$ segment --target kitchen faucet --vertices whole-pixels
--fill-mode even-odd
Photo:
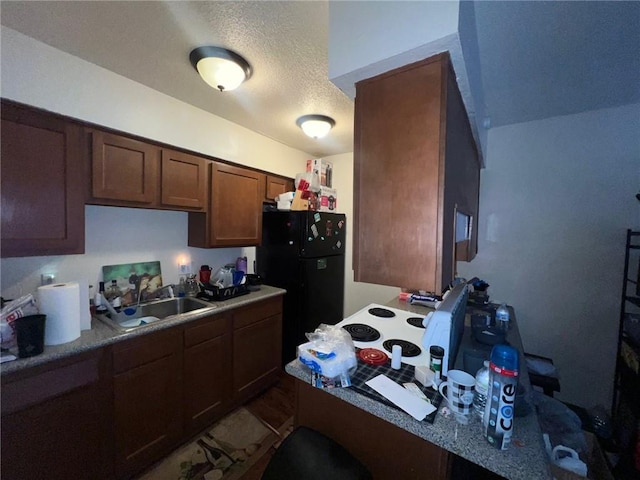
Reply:
[[[164,298],[166,297],[162,296],[162,292],[166,290],[168,294],[168,298],[175,298],[173,288],[176,286],[172,284],[168,284],[159,288],[156,292],[155,297],[157,299]]]

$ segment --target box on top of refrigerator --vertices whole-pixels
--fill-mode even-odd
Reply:
[[[332,163],[322,159],[308,159],[307,164],[306,171],[316,173],[320,181],[321,186],[323,186],[331,188],[333,179],[332,178],[333,174],[333,170]]]
[[[321,186],[318,195],[318,210],[322,212],[328,212],[337,213],[337,190],[332,188]]]

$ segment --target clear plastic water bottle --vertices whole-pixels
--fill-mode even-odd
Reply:
[[[484,366],[480,369],[479,369],[475,377],[475,385],[473,403],[473,409],[475,413],[480,419],[482,421],[484,414],[487,398],[489,378],[489,367],[490,363],[489,360],[484,360]]]
[[[497,309],[495,314],[496,324],[502,327],[505,331],[508,330],[510,320],[510,316],[508,308],[506,303],[502,303]]]
[[[502,450],[506,450],[510,442],[513,429],[514,415],[514,409],[518,380],[518,370],[519,362],[518,351],[511,346],[499,344],[493,347],[490,359],[489,372],[489,383],[487,397],[487,404],[484,412],[483,423],[483,435],[491,445]]]

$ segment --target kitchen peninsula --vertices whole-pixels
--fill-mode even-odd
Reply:
[[[458,424],[452,416],[444,417],[440,408],[433,423],[420,422],[402,411],[363,395],[349,388],[336,388],[324,391],[310,386],[310,372],[295,359],[286,366],[286,371],[296,378],[296,425],[306,425],[330,436],[342,444],[371,470],[376,479],[428,479],[450,478],[453,454],[463,458],[488,470],[511,480],[551,479],[536,412],[532,411],[526,416],[516,417],[512,442],[507,451],[500,451],[489,445],[482,435],[480,422],[474,419],[467,425]],[[513,310],[511,310],[512,324],[506,339],[509,343],[519,349],[522,358],[522,344]],[[390,307],[409,311],[424,316],[429,312],[428,308],[406,304],[396,299],[386,304]],[[531,389],[526,368],[521,368],[520,382],[528,393]],[[461,368],[462,362],[460,353],[455,364]]]

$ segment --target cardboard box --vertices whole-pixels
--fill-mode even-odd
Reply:
[[[322,212],[326,212],[337,213],[337,201],[338,199],[337,190],[332,188],[326,187],[321,187],[318,193],[318,210]]]
[[[317,174],[320,180],[320,185],[331,188],[333,183],[333,168],[332,163],[322,159],[308,159],[307,162],[306,172],[313,172]]]
[[[564,469],[554,464],[550,463],[550,469],[553,476],[556,480],[585,480],[585,478],[596,480],[615,480],[607,465],[607,463],[595,435],[589,432],[583,431],[587,444],[588,450],[586,459],[580,458],[587,463],[587,477],[583,477],[573,472]]]

